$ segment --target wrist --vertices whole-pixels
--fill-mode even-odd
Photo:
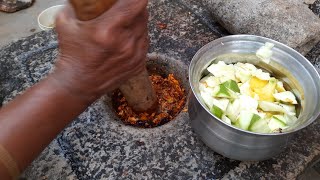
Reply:
[[[81,83],[65,77],[64,74],[60,74],[59,72],[52,72],[47,78],[47,82],[51,84],[55,89],[59,89],[62,93],[64,93],[68,96],[72,98],[80,103],[85,105],[89,105],[99,98],[99,96],[94,94],[95,93],[90,93],[90,92],[81,87],[82,86]]]

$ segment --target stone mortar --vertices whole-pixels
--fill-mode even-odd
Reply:
[[[188,78],[187,73],[188,75],[188,68],[185,64],[178,60],[171,59],[168,56],[155,53],[151,53],[153,54],[148,54],[147,59],[147,68],[149,75],[154,74],[160,75],[161,76],[165,78],[168,77],[169,74],[173,74],[174,76],[179,82],[182,88],[185,89],[185,95],[187,98],[190,88]],[[112,97],[111,93],[107,95],[103,98],[106,105],[106,109],[108,113],[108,114],[112,114],[112,118],[121,121],[117,115],[113,106]],[[180,115],[181,111],[175,119],[180,120],[181,116]],[[182,110],[187,107],[187,103],[185,103],[184,108],[180,109]],[[139,128],[143,131],[145,129],[141,128]],[[172,121],[168,122],[169,123]]]

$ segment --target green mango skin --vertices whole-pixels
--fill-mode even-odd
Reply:
[[[222,118],[223,112],[220,108],[214,105],[213,105],[210,111],[217,117],[220,119]]]
[[[227,81],[221,84],[223,85],[227,88],[235,92],[240,93],[240,90],[238,85],[234,80],[231,80]]]

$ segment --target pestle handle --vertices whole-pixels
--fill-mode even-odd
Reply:
[[[113,6],[117,0],[73,0],[69,0],[75,11],[77,18],[82,21],[86,21],[94,19],[99,16],[105,12]]]
[[[158,103],[156,94],[153,88],[146,68],[143,71],[134,77],[131,78],[126,82],[119,87],[128,102],[128,104],[132,107],[134,111],[139,112],[148,112],[156,110]],[[79,20],[86,21],[93,19],[99,16],[109,9],[115,4],[117,0],[69,0],[75,11],[76,15]]]

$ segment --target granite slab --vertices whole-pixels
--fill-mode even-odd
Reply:
[[[152,129],[141,129],[123,125],[117,118],[110,106],[105,105],[109,98],[103,97],[95,102],[66,128],[30,166],[23,174],[22,179],[125,179],[294,179],[300,174],[311,164],[320,158],[320,123],[317,121],[305,129],[294,135],[283,153],[269,160],[260,162],[242,162],[229,159],[214,152],[204,145],[192,130],[187,112],[183,112],[173,121],[160,127]],[[150,53],[163,58],[168,58],[171,65],[179,67],[181,74],[186,73],[183,81],[187,81],[187,67],[191,59],[198,49],[207,43],[222,36],[229,34],[212,19],[208,9],[195,0],[150,0],[149,4],[150,20],[149,27],[151,44]],[[0,50],[0,100],[4,104],[46,76],[52,68],[58,52],[56,36],[52,30],[47,32],[41,32],[8,45]],[[319,67],[320,45],[317,45],[307,56],[312,63]],[[184,84],[188,90],[188,85]]]
[[[231,0],[227,1],[221,0],[202,0],[204,6],[208,7],[213,17],[217,21],[230,32],[234,34],[249,34],[258,35],[270,38],[286,44],[291,47],[297,50],[304,55],[308,53],[320,40],[320,20],[308,7],[303,0],[271,0],[273,1],[265,0]]]

